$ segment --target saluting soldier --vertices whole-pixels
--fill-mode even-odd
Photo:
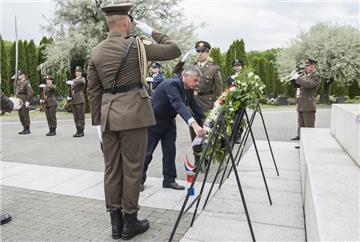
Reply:
[[[83,137],[84,135],[85,117],[85,98],[84,91],[86,83],[86,79],[82,76],[83,72],[82,68],[80,66],[76,66],[75,71],[75,78],[72,82],[72,90],[71,109],[73,114],[76,127],[76,133],[72,136],[75,137]]]
[[[17,75],[18,79],[16,83],[15,94],[16,97],[21,99],[23,101],[24,105],[18,110],[18,114],[22,125],[24,129],[17,134],[30,134],[30,121],[29,110],[30,104],[33,94],[33,90],[31,86],[30,81],[26,79],[26,75],[24,71],[19,70]]]
[[[205,113],[212,109],[217,98],[222,94],[223,90],[223,84],[220,73],[220,68],[214,63],[209,60],[209,51],[211,50],[211,46],[208,42],[204,41],[198,41],[195,45],[197,63],[192,63],[201,70],[202,74],[198,87],[194,89],[194,96],[196,101],[200,106],[204,113]],[[173,71],[176,74],[180,74],[186,61],[189,57],[192,51],[189,51],[175,67]],[[195,163],[198,164],[200,158],[197,154],[201,149],[201,147],[194,146],[195,156]],[[196,135],[192,127],[190,127],[190,132],[191,138],[193,141]],[[195,120],[202,125],[202,120]]]
[[[56,135],[57,122],[56,115],[57,107],[58,103],[56,97],[56,85],[54,84],[54,80],[53,76],[47,74],[46,79],[46,84],[44,88],[45,88],[45,96],[44,100],[40,100],[41,103],[45,103],[45,112],[49,128],[49,132],[45,135],[49,136],[53,136]]]
[[[300,131],[301,127],[314,127],[315,123],[316,101],[317,90],[320,85],[320,77],[316,70],[316,65],[317,61],[306,57],[305,62],[305,72],[302,76],[297,73],[291,78],[296,80],[295,81],[294,85],[300,89],[300,93],[297,99],[298,124],[297,136],[291,139],[293,140],[300,140]]]
[[[88,69],[88,90],[92,116],[92,124],[102,131],[102,141],[105,165],[105,197],[106,207],[110,214],[112,229],[112,238],[117,239],[121,238],[126,240],[146,231],[149,227],[148,220],[138,220],[137,215],[139,208],[138,202],[142,175],[147,144],[147,127],[155,125],[155,120],[147,92],[145,88],[147,72],[147,61],[164,61],[179,57],[181,52],[178,46],[173,40],[144,23],[139,21],[135,21],[137,27],[145,33],[151,35],[156,44],[146,40],[142,41],[137,37],[130,37],[132,26],[132,17],[128,14],[133,4],[127,3],[108,6],[102,6],[110,32],[107,39],[98,44],[92,51]]]

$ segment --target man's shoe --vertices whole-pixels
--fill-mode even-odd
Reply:
[[[22,131],[18,132],[18,134],[25,134],[25,126]]]
[[[138,220],[137,215],[137,213],[133,213],[135,214],[124,214],[124,222],[123,226],[122,235],[121,236],[122,240],[128,240],[134,237],[139,234],[143,233],[149,229],[149,221],[145,219],[143,220]]]
[[[23,132],[23,134],[30,134],[31,133],[30,130],[29,126],[25,126],[25,128]]]
[[[56,130],[55,132],[56,128],[50,128],[50,130],[48,134],[45,135],[50,136],[55,136],[56,134]]]
[[[79,132],[79,128],[80,127],[76,126],[76,133],[72,136],[74,137],[78,137]]]
[[[163,188],[170,188],[176,190],[184,190],[185,188],[184,186],[180,185],[175,182],[170,183],[168,182],[164,182],[163,180]]]
[[[113,210],[109,210],[110,214],[112,229],[112,238],[115,239],[120,239],[123,227],[123,220],[122,213],[120,209],[111,209]]]
[[[78,132],[73,136],[76,137],[83,137],[84,135],[84,131],[83,133],[84,128],[80,127],[76,127],[78,128]]]
[[[296,140],[300,140],[300,136],[297,136],[292,138],[290,139],[295,141]]]
[[[296,149],[300,149],[300,147],[298,146],[293,147]]]
[[[12,216],[11,218],[10,214],[6,213],[5,214],[1,214],[0,217],[1,225],[8,223],[12,220]]]

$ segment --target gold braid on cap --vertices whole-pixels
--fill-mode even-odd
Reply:
[[[138,49],[138,54],[139,64],[141,76],[141,81],[142,85],[148,88],[148,84],[146,83],[147,69],[147,59],[145,47],[140,38],[136,37],[136,41]]]

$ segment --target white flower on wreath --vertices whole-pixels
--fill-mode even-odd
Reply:
[[[253,72],[249,72],[247,76],[249,78],[253,77],[254,75],[254,73]]]

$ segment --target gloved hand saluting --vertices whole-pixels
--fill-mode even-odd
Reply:
[[[147,24],[143,22],[136,20],[134,20],[135,23],[137,28],[138,28],[143,32],[146,34],[150,35],[150,37],[154,29]]]
[[[195,50],[193,49],[189,51],[182,57],[181,62],[186,62],[189,57],[195,53]]]

